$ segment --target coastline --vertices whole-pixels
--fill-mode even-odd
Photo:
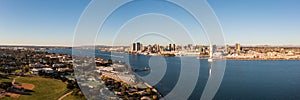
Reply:
[[[277,58],[226,58],[226,60],[240,60],[255,61],[300,61],[300,58],[295,59],[291,59]]]
[[[226,57],[225,60],[240,60],[255,61],[296,61],[300,60],[300,58],[289,58],[291,59],[285,58],[246,58],[230,57]],[[124,54],[139,55],[150,56],[154,56],[169,57],[199,57],[199,59],[206,59],[207,61],[207,57],[209,57],[208,55],[204,55],[198,56],[200,55],[195,55],[179,56],[170,56],[156,55],[152,55],[136,54],[124,52],[116,52],[119,53]],[[58,53],[61,54],[67,54],[69,53]],[[221,58],[214,58],[217,59],[223,59]],[[45,51],[41,51],[43,52],[47,52],[47,50]],[[100,51],[103,52],[107,52],[105,51]],[[101,58],[99,57],[94,57],[97,58]],[[70,54],[71,56],[72,54],[72,53]]]
[[[213,59],[220,60],[230,60],[235,61],[233,60],[239,61],[243,61],[241,60],[248,61],[300,61],[300,58],[294,59],[290,59],[276,58],[223,58],[225,59],[219,58],[215,58]],[[202,60],[207,60],[207,58],[198,58]]]

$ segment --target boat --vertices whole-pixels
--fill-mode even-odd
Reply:
[[[146,67],[142,69],[136,68],[131,69],[135,72],[139,72],[152,70],[149,68],[151,67]]]
[[[214,61],[213,56],[213,49],[211,44],[210,47],[210,54],[208,60],[208,62],[213,62]]]
[[[208,62],[213,62],[215,60],[212,58],[208,58]]]
[[[150,67],[146,67],[145,66],[144,71],[146,71],[150,70]]]

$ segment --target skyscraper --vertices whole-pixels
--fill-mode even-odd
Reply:
[[[193,48],[193,44],[188,44],[188,45],[187,49],[190,50],[194,49]]]
[[[142,43],[138,42],[136,44],[136,51],[140,51],[141,49],[141,44]]]
[[[136,43],[133,43],[132,47],[132,51],[136,51]]]
[[[160,52],[160,47],[157,43],[156,48],[157,52]]]
[[[172,44],[169,44],[169,51],[172,51]]]
[[[176,46],[177,45],[173,44],[173,51],[176,51]]]
[[[217,52],[217,45],[212,45],[212,48],[211,48],[213,52],[213,53]]]
[[[240,52],[241,48],[240,44],[238,43],[236,43],[235,48],[236,52]]]

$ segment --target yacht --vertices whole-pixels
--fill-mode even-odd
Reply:
[[[208,60],[208,62],[213,62],[214,61],[213,56],[213,49],[211,44],[210,47],[210,54]]]
[[[208,62],[213,62],[215,60],[212,58],[208,58]]]

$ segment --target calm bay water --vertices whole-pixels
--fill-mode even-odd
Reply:
[[[300,100],[300,61],[242,61],[228,60],[226,66],[226,71],[221,85],[214,99],[217,100]],[[177,83],[181,68],[188,68],[186,67],[180,67],[180,57],[164,57],[167,65],[166,72],[163,78],[159,83],[154,86],[164,95],[167,95]],[[197,85],[189,99],[194,100],[198,100],[201,96],[203,90],[206,84],[209,74],[209,63],[205,60],[199,60],[200,64],[200,72]],[[143,68],[149,66],[149,59],[151,59],[151,56],[137,55],[128,55],[131,68]],[[110,59],[111,57],[109,52],[102,52],[96,51],[95,56],[106,59]],[[70,54],[72,53],[70,49],[59,49],[57,50],[47,50],[47,52],[58,53]],[[119,60],[123,60],[122,56],[125,54],[114,54],[113,59]],[[138,75],[143,76],[147,75],[151,72],[139,72]],[[197,59],[194,57],[190,57],[187,59]],[[87,53],[90,51],[83,51]]]

